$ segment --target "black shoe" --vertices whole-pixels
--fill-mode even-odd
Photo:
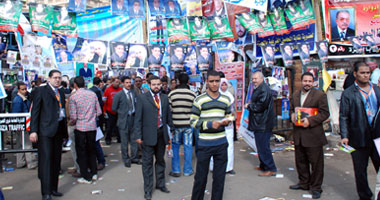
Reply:
[[[233,170],[231,170],[225,173],[227,173],[233,175],[235,175],[237,173]]]
[[[166,193],[170,193],[170,192],[165,186],[163,187],[156,187],[156,189],[158,189],[162,192]]]
[[[55,196],[59,197],[63,196],[63,194],[59,192],[55,191],[52,191],[51,194],[53,196]]]
[[[142,165],[142,164],[141,160],[137,159],[138,160],[132,160],[131,164],[132,163],[133,164]]]
[[[297,185],[293,185],[289,186],[289,189],[294,190],[310,190],[307,188],[301,187],[300,185],[296,184]]]
[[[179,177],[182,175],[179,173],[170,172],[169,175],[175,177]]]
[[[151,200],[152,198],[152,193],[150,192],[146,192],[144,196],[145,199],[147,200]]]
[[[315,191],[311,191],[312,197],[314,199],[319,199],[321,196],[321,192]]]
[[[52,199],[51,195],[43,195],[42,198],[42,200],[52,200]]]
[[[106,141],[106,145],[111,145],[111,141],[107,140]]]
[[[125,167],[130,168],[131,167],[131,163],[130,162],[126,162],[124,163]]]

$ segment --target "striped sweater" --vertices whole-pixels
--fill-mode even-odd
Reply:
[[[193,104],[191,117],[190,122],[192,127],[199,129],[199,146],[216,146],[227,142],[225,132],[225,127],[221,126],[217,129],[212,129],[212,121],[222,120],[227,117],[231,114],[231,101],[228,96],[220,94],[218,98],[214,99],[206,93],[204,93],[196,98]]]
[[[193,102],[196,96],[194,92],[186,88],[179,88],[170,92],[168,96],[169,98],[169,103],[171,108],[172,114],[172,118],[174,126],[178,128],[189,127],[190,127],[190,117],[192,109]]]

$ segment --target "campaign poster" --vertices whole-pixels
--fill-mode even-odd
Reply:
[[[328,42],[326,41],[319,41],[317,42],[316,43],[317,49],[317,53],[321,62],[323,63],[328,61]]]
[[[17,54],[19,54],[15,51],[10,51],[9,49],[7,53],[7,57],[6,61],[7,59],[7,64],[12,64],[12,65],[16,63],[17,59]]]
[[[148,32],[149,44],[160,44],[167,45],[168,43],[167,21],[167,19],[160,17],[154,17],[154,16],[149,18],[148,27],[149,27]]]
[[[202,76],[197,64],[197,49],[195,45],[187,45],[186,48],[187,48],[185,56],[184,67],[184,69],[189,76],[189,82],[192,83],[200,83],[202,80]]]
[[[76,76],[74,62],[69,62],[67,63],[57,63],[58,69],[62,74],[62,75],[66,75],[70,77],[71,78],[75,77]]]
[[[218,40],[222,39],[233,40],[234,38],[232,31],[229,25],[228,19],[226,15],[221,16],[209,17],[208,16],[209,27],[210,25],[211,38],[214,40]]]
[[[70,61],[72,61],[72,56],[71,52],[68,51],[67,44],[66,36],[62,35],[53,34],[52,37],[53,48],[54,50],[56,61],[58,63],[67,63]]]
[[[278,80],[282,81],[283,80],[285,79],[285,69],[284,67],[274,66],[272,68],[272,77],[277,79]]]
[[[264,30],[259,21],[258,20],[257,16],[253,13],[242,13],[237,15],[240,23],[250,34],[254,35],[257,33],[263,32]]]
[[[124,69],[126,65],[127,58],[129,49],[129,45],[124,43],[118,42],[112,42],[110,43],[111,55],[111,68],[114,69]]]
[[[253,132],[248,130],[249,118],[249,110],[244,107],[241,117],[242,118],[238,121],[236,122],[240,122],[240,126],[238,130],[239,133],[247,144],[256,152],[257,152],[257,150],[254,133]],[[251,97],[254,90],[254,86],[252,82],[251,82],[248,87],[246,98],[244,102],[244,105],[250,103],[251,101]]]
[[[192,1],[184,0],[179,0],[182,10],[182,15],[185,16],[202,16],[202,1],[200,0],[190,0]]]
[[[364,37],[364,41],[366,42],[367,46],[371,47],[370,48],[375,50],[376,52],[378,49],[378,48],[375,41],[374,37],[370,34],[365,34]]]
[[[50,61],[54,66],[54,51],[52,43],[52,38],[47,37],[43,36],[37,36],[33,34],[24,34],[23,37],[23,42],[21,47],[20,48],[20,52],[22,60],[26,60],[24,62],[24,67],[34,67],[38,68],[43,66],[43,62],[47,61],[46,60]],[[30,62],[25,62],[27,60]],[[25,64],[28,63],[28,65]]]
[[[281,104],[282,110],[281,108],[282,112],[282,119],[285,120],[283,119],[288,119],[290,118],[289,113],[289,100],[286,98],[282,98]]]
[[[89,63],[87,62],[101,64],[106,64],[107,60],[107,53],[108,43],[104,41],[96,40],[92,40],[80,38],[78,38],[76,45],[74,49],[73,54],[74,61],[78,62]]]
[[[33,31],[40,32],[47,34],[49,33],[50,26],[53,12],[52,11],[53,8],[51,6],[42,4],[33,3],[29,3],[29,15],[31,23],[32,29]]]
[[[349,37],[358,36],[362,36],[368,34],[374,35],[374,40],[376,44],[380,44],[380,19],[378,18],[380,6],[379,1],[367,0],[343,1],[322,0],[322,5],[324,17],[326,39],[328,39],[330,43],[338,43],[342,44],[347,42]],[[338,52],[339,46],[336,51],[332,53]],[[349,51],[344,53],[350,53]]]
[[[253,0],[255,1],[249,0],[225,0],[225,2],[227,2],[231,4],[235,4],[239,6],[247,7],[255,10],[262,11],[266,12],[267,10],[268,4],[268,0]]]
[[[165,0],[148,0],[148,3],[151,17],[152,16],[164,16],[165,14]]]
[[[170,45],[170,70],[173,71],[183,71],[184,69],[185,55],[186,57],[187,51],[187,46],[185,45],[176,44],[174,45]]]
[[[148,65],[149,71],[159,71],[161,66],[162,59],[165,52],[165,46],[163,45],[149,45],[148,48]]]
[[[6,0],[8,1],[4,1],[0,2],[0,31],[13,32],[17,32],[18,24],[19,24],[19,20],[22,10],[22,2],[18,1],[12,1]]]
[[[353,47],[353,52],[362,53],[363,53],[363,48],[361,40],[358,36],[354,36],[352,37],[348,37],[348,39],[352,45]]]
[[[128,10],[129,12],[128,5],[128,1],[126,0],[111,0],[111,5],[112,15],[128,15]]]
[[[308,42],[300,42],[302,43],[297,43],[297,47],[299,52],[299,55],[301,59],[303,65],[306,65],[310,63],[310,46]]]
[[[270,67],[274,66],[275,62],[275,58],[274,47],[273,45],[267,45],[260,47],[262,48],[262,52],[264,52],[264,59],[266,67]]]
[[[55,33],[68,36],[69,37],[77,37],[78,35],[78,31],[76,19],[76,13],[70,12],[69,13],[66,7],[55,6],[53,9],[53,13],[52,18],[53,24],[52,29],[52,33]]]
[[[85,80],[85,84],[87,85],[92,82],[93,77],[94,79],[95,71],[95,67],[93,63],[78,63],[77,61],[76,66],[76,76],[82,76]]]
[[[294,44],[292,43],[287,43],[283,44],[280,44],[280,49],[282,56],[282,57],[284,64],[285,67],[289,67],[293,65],[293,56]]]
[[[165,17],[168,18],[177,18],[181,17],[181,8],[178,2],[179,1],[173,0],[165,0]]]
[[[263,32],[258,33],[258,37],[267,37],[273,35],[275,35],[275,32],[271,23],[271,19],[269,17],[266,12],[262,12],[262,11],[255,14],[257,15],[257,19],[259,23],[263,29]]]
[[[170,43],[179,43],[181,44],[190,43],[190,38],[187,23],[185,19],[186,18],[172,18],[168,20],[167,27],[168,34]]]
[[[69,0],[68,8],[70,12],[82,13],[86,11],[86,8],[87,0]]]
[[[206,18],[201,16],[197,16],[195,17],[188,17],[188,21],[190,29],[190,36],[192,41],[203,40],[210,40],[210,32]]]
[[[131,18],[140,19],[144,20],[145,18],[145,10],[144,1],[142,0],[128,0],[129,13],[129,17]]]
[[[147,48],[145,44],[129,44],[129,50],[127,60],[126,68],[136,68],[145,69],[148,67],[147,58]]]
[[[6,53],[8,40],[8,33],[0,33],[0,59],[4,59],[6,57]]]
[[[269,17],[273,26],[274,32],[275,30],[276,35],[280,35],[287,34],[290,32],[287,26],[285,17],[284,12],[284,10],[280,7],[274,7],[272,11],[269,13]]]
[[[198,69],[201,71],[207,71],[211,69],[213,69],[213,60],[212,47],[210,46],[202,45],[198,45],[197,48],[197,57]]]
[[[32,87],[31,82],[37,79],[38,77],[38,69],[24,69],[24,77],[25,83],[29,89],[30,88]]]
[[[295,1],[293,1],[288,3],[287,3],[285,7],[285,13],[290,22],[292,26],[292,28],[297,29],[306,26],[308,23],[300,7],[299,2]]]

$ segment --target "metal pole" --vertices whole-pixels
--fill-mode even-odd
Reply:
[[[25,131],[22,131],[22,150],[26,149],[25,148]]]

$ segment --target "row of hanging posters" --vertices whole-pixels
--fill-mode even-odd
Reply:
[[[359,55],[363,53],[368,54],[378,54],[378,45],[380,45],[380,2],[376,0],[365,0],[345,1],[323,0],[322,3],[326,39],[330,40],[329,49],[329,55],[342,56]],[[342,35],[340,30],[344,30]]]

